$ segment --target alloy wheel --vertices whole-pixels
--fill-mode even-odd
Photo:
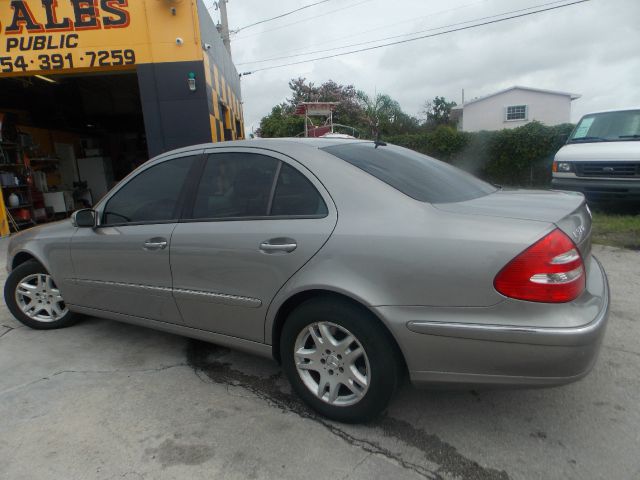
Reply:
[[[15,291],[16,302],[21,311],[28,317],[34,320],[47,323],[57,321],[66,315],[69,311],[59,290],[50,275],[40,273],[30,275],[21,280],[18,284]]]
[[[294,361],[298,374],[307,388],[318,398],[331,405],[338,406],[349,406],[358,403],[365,395],[369,387],[371,375],[368,357],[362,345],[352,333],[343,327],[329,322],[318,322],[309,325],[299,333],[294,346]]]

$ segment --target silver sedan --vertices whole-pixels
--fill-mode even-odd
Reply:
[[[596,359],[608,316],[609,298],[606,274],[591,253],[591,216],[582,194],[500,189],[437,160],[395,146],[368,141],[282,139],[245,141],[195,146],[168,153],[145,163],[107,194],[93,209],[77,211],[70,220],[31,229],[11,238],[5,296],[10,311],[23,323],[38,330],[70,326],[83,314],[127,322],[233,347],[278,360],[296,392],[309,406],[331,419],[348,422],[367,421],[385,409],[405,375],[415,384],[552,386],[575,381],[588,374]]]

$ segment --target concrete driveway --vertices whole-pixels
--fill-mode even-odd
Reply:
[[[278,367],[269,361],[167,334],[92,318],[70,329],[41,333],[20,326],[2,305],[0,309],[0,479],[249,479],[412,479],[640,479],[640,253],[604,247],[594,247],[609,274],[613,297],[612,313],[601,356],[593,372],[580,383],[553,389],[514,391],[419,391],[407,385],[398,395],[387,415],[370,425],[349,426],[328,422],[309,411],[293,396]]]

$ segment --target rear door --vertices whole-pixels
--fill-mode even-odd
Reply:
[[[288,157],[271,152],[254,149],[233,149],[217,148],[208,152],[200,182],[192,200],[193,208],[175,229],[171,245],[171,264],[175,297],[186,326],[260,342],[264,342],[264,321],[268,306],[278,291],[291,276],[313,257],[329,238],[336,224],[337,212],[330,197],[320,182],[305,167]]]
[[[169,258],[171,237],[183,210],[189,176],[198,165],[199,153],[170,158],[140,171],[124,183],[96,209],[101,220],[96,228],[78,228],[72,239],[71,254],[75,273],[73,298],[67,299],[69,303],[100,310],[178,324],[180,315],[172,295],[172,279]]]

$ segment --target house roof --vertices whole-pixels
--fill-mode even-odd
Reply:
[[[535,88],[520,86],[514,86],[507,88],[491,94],[475,98],[471,100],[467,101],[463,104],[453,108],[456,109],[462,109],[464,106],[483,101],[489,98],[503,94],[513,90],[523,90],[540,93],[550,94],[569,97],[572,101],[582,97],[581,95],[567,92],[550,90]]]

